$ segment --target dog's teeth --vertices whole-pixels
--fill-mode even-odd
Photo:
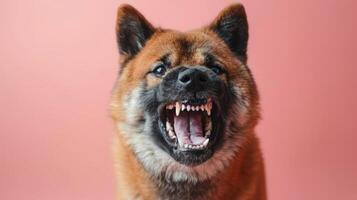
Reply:
[[[179,141],[181,140],[177,140],[178,142],[178,146],[182,148],[183,148],[183,144]]]
[[[187,105],[186,107],[187,111],[190,111],[191,109],[190,105]]]
[[[166,123],[166,127],[167,131],[173,130],[172,126],[171,125],[167,119]]]
[[[208,142],[209,142],[209,138],[208,138],[203,142],[202,146],[204,147],[207,146]]]
[[[191,106],[191,110],[194,111],[196,110],[195,106]]]
[[[184,148],[188,148],[190,146],[188,144],[184,144]]]
[[[210,102],[206,104],[205,107],[206,111],[209,117],[211,114],[212,103]]]
[[[166,129],[169,130],[173,130],[172,126],[171,125],[167,119],[166,124]]]
[[[206,111],[209,117],[211,114],[211,110],[207,104],[206,105]]]
[[[198,106],[196,106],[195,109],[197,111],[199,111],[200,107]]]
[[[169,136],[171,139],[175,139],[176,137],[174,132],[172,131],[174,130],[169,130]]]
[[[200,107],[201,111],[204,111],[205,107],[206,106],[202,105]]]
[[[185,105],[182,104],[181,107],[181,111],[184,111],[185,109]]]
[[[181,108],[181,104],[178,102],[176,102],[176,116],[179,116]]]

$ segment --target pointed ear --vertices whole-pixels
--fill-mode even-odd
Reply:
[[[145,19],[143,15],[130,5],[124,4],[118,8],[117,15],[116,32],[116,36],[119,49],[121,55],[125,56],[126,59],[137,54],[144,45],[146,41],[150,38],[155,31],[155,28]]]
[[[228,46],[234,54],[240,58],[244,62],[246,62],[247,58],[246,52],[247,54],[248,30],[248,24],[246,14],[243,5],[239,4],[234,4],[224,9],[209,26],[209,29],[216,33]]]

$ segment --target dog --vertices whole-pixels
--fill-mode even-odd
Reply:
[[[256,85],[247,63],[248,25],[245,9],[242,4],[234,4],[224,9],[210,24],[199,29],[187,32],[182,32],[153,26],[143,15],[130,5],[123,5],[118,8],[116,27],[116,33],[121,67],[112,94],[110,109],[112,117],[115,123],[116,131],[113,148],[117,181],[117,199],[143,199],[147,200],[166,199],[213,199],[266,200],[266,194],[264,166],[262,155],[254,129],[260,117],[259,106],[259,97]]]

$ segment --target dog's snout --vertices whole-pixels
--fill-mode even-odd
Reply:
[[[206,73],[207,72],[202,71],[198,69],[192,68],[193,69],[188,69],[183,71],[179,73],[178,78],[178,84],[185,87],[193,86],[198,87],[204,86],[208,81],[208,77]]]

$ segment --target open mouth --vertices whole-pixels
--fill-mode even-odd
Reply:
[[[163,123],[166,135],[170,143],[177,148],[182,151],[205,150],[209,144],[212,130],[211,112],[213,107],[212,98],[206,99],[196,99],[173,102],[169,103],[165,105],[162,114],[162,123]]]

